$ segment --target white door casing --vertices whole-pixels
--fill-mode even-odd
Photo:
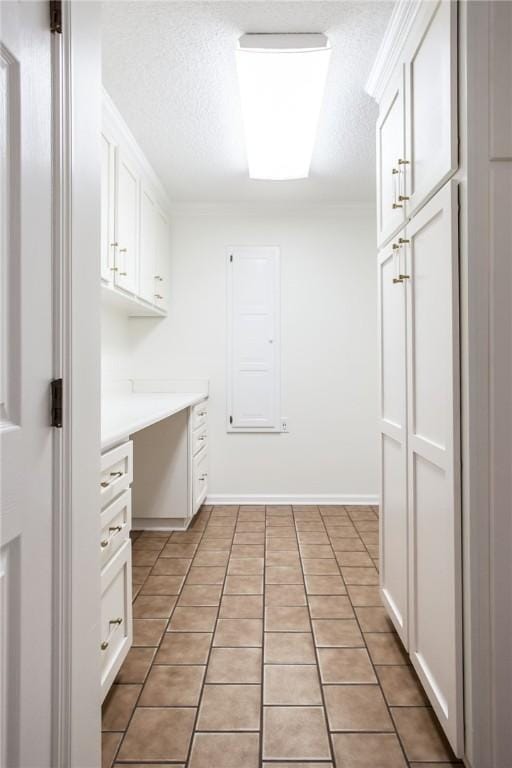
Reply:
[[[52,375],[52,100],[51,38],[47,3],[1,3],[1,97],[0,141],[2,193],[0,263],[2,274],[2,290],[0,310],[0,334],[2,377],[0,428],[1,452],[0,580],[0,764],[12,768],[49,768],[52,764],[52,513],[53,437],[50,422],[49,385]]]
[[[381,512],[380,517],[380,573],[381,595],[404,646],[408,648],[408,521],[407,498],[407,413],[406,390],[406,309],[404,280],[400,281],[402,248],[394,241],[381,251],[378,258],[379,365],[380,375],[379,413],[381,458],[380,495]]]
[[[410,592],[409,607],[410,617],[409,650],[411,659],[456,755],[461,755],[463,750],[461,561],[460,455],[458,291],[458,208],[457,185],[451,181],[408,224],[405,250],[407,281],[408,437]]]
[[[228,431],[279,431],[280,389],[279,350],[279,248],[275,246],[237,246],[228,249],[228,384],[227,425]]]

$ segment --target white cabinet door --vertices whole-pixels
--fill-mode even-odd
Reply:
[[[117,153],[117,241],[115,271],[115,286],[131,293],[136,293],[137,289],[138,242],[139,226],[139,177],[130,160],[120,146]]]
[[[407,186],[408,208],[409,214],[413,213],[451,177],[458,165],[457,85],[457,3],[450,0],[424,3],[412,33],[405,64],[406,80],[406,118]]]
[[[116,176],[115,161],[116,145],[109,133],[104,129],[101,135],[101,278],[104,283],[111,283],[113,278],[115,253],[115,222]]]
[[[406,266],[407,273],[408,381],[408,433],[410,600],[410,657],[455,753],[460,755],[463,747],[462,666],[460,454],[459,401],[458,297],[458,206],[456,185],[450,182],[417,214],[407,227]]]
[[[279,251],[278,247],[247,246],[233,248],[229,250],[228,281],[229,292],[228,301],[229,322],[228,327],[229,361],[228,368],[228,430],[249,429],[277,430],[279,426],[279,360],[278,347]]]
[[[400,198],[405,197],[405,175],[406,171],[405,156],[404,74],[403,66],[399,65],[381,102],[376,131],[377,145],[377,236],[378,244],[382,245],[404,225],[406,212],[406,202]]]
[[[408,531],[407,508],[407,430],[406,407],[406,314],[405,281],[399,279],[401,250],[393,243],[380,252],[378,259],[379,338],[380,378],[380,463],[381,467],[380,488],[381,505],[380,526],[380,577],[382,598],[404,645],[408,647]]]
[[[142,184],[141,191],[141,229],[139,263],[139,296],[150,303],[155,303],[155,285],[156,253],[158,238],[158,233],[157,229],[158,223],[154,198],[146,187]]]
[[[154,291],[153,303],[160,308],[167,309],[169,302],[169,275],[170,271],[169,267],[170,255],[169,230],[169,222],[161,209],[157,206],[155,210],[156,218],[156,230],[155,265],[153,276],[153,293]]]

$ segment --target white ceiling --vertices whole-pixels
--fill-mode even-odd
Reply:
[[[116,0],[103,3],[103,77],[105,86],[166,187],[173,203],[285,202],[340,203],[374,200],[375,138],[376,106],[364,91],[364,86],[392,9],[393,2],[361,0],[290,2],[255,1],[187,2],[161,1],[120,2]],[[248,179],[236,75],[234,52],[238,37],[245,32],[326,32],[333,50],[310,179],[287,182],[254,181]]]

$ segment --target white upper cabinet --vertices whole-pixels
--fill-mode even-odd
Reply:
[[[377,126],[377,158],[378,210],[377,214],[378,226],[378,243],[384,243],[404,225],[406,212],[406,202],[402,199],[405,194],[404,174],[405,162],[405,121],[404,76],[403,67],[399,66],[382,100]]]
[[[104,93],[102,134],[101,201],[101,275],[104,300],[132,316],[162,316],[166,314],[168,292],[167,287],[170,254],[168,218],[165,213],[168,203],[163,188],[109,97]]]
[[[423,4],[411,36],[410,45],[406,48],[405,67],[406,95],[406,148],[408,164],[406,170],[408,212],[411,216],[448,180],[458,167],[457,82],[457,4],[448,0],[440,0]]]

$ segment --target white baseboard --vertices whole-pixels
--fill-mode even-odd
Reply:
[[[378,505],[379,499],[377,494],[360,495],[342,494],[209,494],[205,503],[212,505],[254,505],[259,504],[270,505],[289,504],[354,505]]]

